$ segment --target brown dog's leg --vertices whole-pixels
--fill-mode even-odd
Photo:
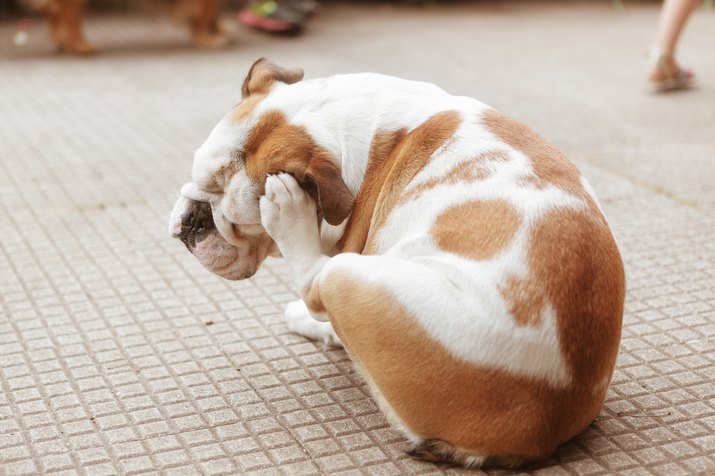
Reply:
[[[190,24],[192,37],[194,42],[197,46],[211,48],[217,48],[226,46],[230,40],[227,34],[221,31],[219,27],[218,20],[220,5],[220,0],[184,0],[184,7],[187,11]]]
[[[96,49],[92,44],[87,41],[82,31],[81,24],[81,17],[86,0],[50,0],[47,6],[47,10],[50,24],[50,33],[59,50],[74,54],[80,54],[85,55],[95,53]]]

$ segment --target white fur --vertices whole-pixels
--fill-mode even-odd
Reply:
[[[341,255],[329,258],[345,226],[331,227],[325,222],[315,227],[315,205],[289,176],[268,177],[265,197],[256,205],[255,186],[241,170],[234,176],[219,204],[213,202],[215,218],[244,227],[256,225],[258,218],[287,260],[300,290],[337,265],[365,281],[384,287],[415,316],[428,333],[457,356],[476,364],[499,368],[512,373],[546,380],[555,385],[567,385],[570,379],[559,344],[553,307],[547,304],[539,325],[518,327],[498,289],[509,276],[525,277],[530,226],[547,211],[556,208],[584,208],[583,201],[554,186],[542,189],[520,184],[519,179],[534,174],[530,161],[519,152],[507,146],[480,124],[486,105],[471,98],[453,97],[434,85],[374,74],[355,74],[299,82],[291,85],[277,83],[248,119],[237,125],[224,117],[195,155],[193,179],[200,188],[235,150],[240,150],[248,132],[264,112],[280,110],[292,124],[303,126],[319,145],[339,159],[344,181],[355,195],[360,189],[366,170],[371,143],[377,131],[412,130],[440,111],[458,111],[463,124],[453,138],[436,151],[432,159],[414,179],[408,189],[444,175],[463,162],[485,152],[505,153],[509,160],[492,164],[492,174],[484,181],[440,185],[419,195],[416,199],[393,210],[384,228],[377,235],[377,256]],[[430,238],[430,229],[440,213],[462,202],[504,199],[518,210],[522,221],[514,241],[496,257],[486,261],[476,261],[449,254],[437,248]],[[330,335],[325,326],[308,326],[305,313],[292,304],[285,313],[290,326],[312,338],[324,340]]]
[[[320,321],[314,318],[310,313],[303,300],[298,300],[290,302],[286,307],[284,315],[288,328],[292,332],[302,335],[310,339],[322,342],[327,345],[338,346],[342,346],[342,343],[329,322]]]
[[[168,231],[170,236],[174,237],[178,236],[181,231],[182,222],[181,217],[185,212],[188,206],[188,201],[185,197],[180,195],[174,205],[170,214]]]
[[[292,85],[276,84],[269,95],[254,111],[255,118],[269,110],[279,110],[287,116],[291,123],[305,127],[317,144],[332,153],[340,162],[343,179],[350,190],[356,195],[364,178],[371,144],[376,132],[380,130],[395,131],[401,129],[412,130],[440,111],[462,109],[467,105],[474,111],[486,109],[485,105],[473,99],[452,96],[436,86],[425,82],[411,81],[373,73],[349,74],[327,78],[303,81]]]
[[[185,185],[170,217],[169,232],[182,238],[204,266],[230,279],[243,279],[253,274],[266,256],[281,253],[292,272],[293,282],[311,306],[311,311],[303,300],[290,303],[285,310],[287,329],[333,346],[341,344],[328,318],[340,319],[340,304],[329,300],[331,316],[312,310],[330,288],[326,280],[346,275],[385,296],[406,314],[394,313],[395,326],[413,325],[456,358],[472,364],[566,388],[572,383],[570,370],[562,353],[554,303],[546,302],[532,323],[519,323],[504,295],[504,288],[515,279],[533,284],[534,272],[529,266],[534,227],[547,212],[566,209],[595,213],[587,196],[575,196],[553,185],[535,187],[533,161],[495,136],[482,120],[489,107],[474,99],[452,96],[434,85],[374,74],[355,74],[284,84],[277,81],[246,118],[229,113],[218,124],[194,156],[193,183]],[[378,133],[414,130],[442,111],[457,113],[460,122],[457,131],[443,143],[410,181],[387,217],[380,214],[368,231],[369,254],[344,253],[336,246],[345,232],[348,219],[336,226],[317,222],[317,205],[291,175],[280,173],[267,178],[265,184],[253,183],[246,173],[241,157],[248,134],[263,115],[271,111],[280,112],[289,123],[304,128],[316,144],[336,157],[344,183],[356,197],[365,179],[372,142]],[[519,221],[513,235],[493,256],[478,260],[452,253],[435,243],[433,228],[443,214],[456,206],[476,202],[505,201],[515,210]],[[415,445],[441,435],[421,435],[402,421],[358,359],[355,366],[363,375],[382,411]],[[193,200],[209,203],[216,227],[207,238],[203,220],[190,221],[186,211]],[[462,463],[480,464],[485,458],[457,448],[455,455]],[[605,393],[609,378],[605,376],[588,389],[598,396]],[[455,177],[467,165],[480,168],[480,174]],[[590,185],[581,177],[582,186],[598,205]],[[264,196],[257,195],[264,184]]]

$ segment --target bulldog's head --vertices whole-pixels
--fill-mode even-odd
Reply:
[[[261,58],[251,68],[242,88],[242,101],[219,122],[194,156],[192,182],[185,184],[172,211],[169,223],[170,235],[180,239],[206,269],[228,279],[242,279],[252,276],[266,257],[279,255],[278,248],[262,227],[259,206],[260,197],[264,192],[266,176],[281,172],[290,173],[318,203],[318,218],[334,225],[340,224],[349,215],[353,202],[352,194],[342,179],[340,165],[334,156],[316,143],[304,127],[289,123],[290,119],[300,111],[300,100],[285,89],[303,78],[302,70],[284,68]],[[290,98],[290,107],[281,107],[280,98]]]

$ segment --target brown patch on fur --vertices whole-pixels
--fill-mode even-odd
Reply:
[[[400,204],[413,200],[421,194],[438,186],[446,184],[453,185],[462,182],[471,182],[484,180],[490,177],[493,171],[490,166],[496,163],[508,162],[509,158],[507,154],[501,151],[490,151],[481,154],[478,156],[461,162],[443,176],[434,178],[418,185],[405,194],[400,200]]]
[[[246,172],[249,177],[258,187],[259,194],[263,194],[267,175],[282,172],[290,173],[317,203],[326,221],[333,225],[339,224],[349,215],[353,205],[353,196],[342,179],[340,169],[335,158],[328,152],[317,145],[309,134],[303,127],[290,124],[280,111],[271,111],[264,114],[248,134],[243,150]]]
[[[436,114],[407,134],[403,131],[385,132],[378,135],[373,141],[367,173],[358,195],[357,202],[361,206],[351,216],[344,234],[337,247],[343,251],[352,251],[370,254],[374,252],[373,239],[386,220],[390,212],[398,202],[406,186],[431,158],[435,151],[454,135],[461,122],[459,113],[452,111],[445,111]]]
[[[546,303],[543,288],[538,281],[532,278],[524,279],[511,276],[505,282],[499,289],[501,293],[508,305],[508,310],[519,326],[539,326],[542,322],[542,317],[541,315]]]
[[[360,252],[364,249],[376,203],[380,191],[383,186],[392,165],[389,159],[390,155],[405,137],[406,131],[402,129],[397,131],[379,131],[373,139],[370,150],[367,169],[360,189],[357,196],[353,210],[345,231],[338,244],[339,248],[345,252]]]
[[[391,166],[378,196],[367,239],[367,245],[363,253],[370,254],[375,252],[376,245],[374,238],[385,223],[389,214],[398,202],[406,187],[414,177],[426,164],[438,148],[444,145],[456,132],[462,120],[458,112],[454,111],[444,111],[436,114],[405,136],[403,140],[390,157]]]
[[[275,82],[278,81],[290,84],[300,81],[304,74],[302,69],[288,69],[280,66],[264,58],[260,58],[251,67],[242,87],[242,94],[244,99],[253,94],[267,94]]]
[[[249,118],[250,116],[261,101],[265,98],[265,94],[254,94],[242,100],[240,104],[233,109],[230,114],[229,119],[230,123],[239,123]]]
[[[581,175],[577,168],[557,149],[531,129],[517,121],[503,114],[493,110],[489,110],[484,113],[483,120],[486,127],[498,138],[530,159],[536,177],[529,182],[540,189],[551,184],[575,196],[591,201],[590,197],[583,188],[580,179]]]
[[[615,242],[604,218],[598,213],[567,209],[558,209],[546,213],[536,224],[532,231],[528,261],[535,280],[543,286],[545,296],[556,311],[562,351],[576,382],[597,382],[610,377],[617,353],[621,330],[625,289],[625,281],[622,261]]]
[[[247,135],[243,148],[243,155],[248,158],[256,155],[259,149],[273,132],[287,125],[287,118],[279,111],[273,110],[263,114]],[[247,171],[250,177],[256,175],[251,170],[259,169],[263,164],[258,161],[253,161],[249,164],[247,159],[246,161]],[[303,152],[310,152],[312,148],[311,144],[305,144]],[[270,156],[265,159],[270,161]],[[287,140],[286,143],[290,144]]]
[[[440,344],[433,340],[410,313],[389,293],[374,283],[365,283],[347,274],[335,271],[322,279],[319,295],[334,327],[346,348],[363,369],[371,384],[378,390],[401,421],[414,433],[424,439],[439,440],[462,449],[464,453],[479,456],[514,456],[530,460],[549,457],[558,445],[573,435],[564,433],[559,423],[574,420],[572,411],[589,401],[578,402],[572,392],[550,388],[545,383],[511,375],[504,371],[473,365],[455,357]],[[591,421],[578,421],[581,430]]]
[[[588,211],[558,210],[549,212],[537,222],[532,232],[530,247],[530,265],[532,274],[524,283],[507,282],[502,291],[519,323],[537,314],[544,304],[539,296],[543,294],[557,313],[561,340],[567,360],[578,382],[595,382],[597,378],[609,380],[619,343],[623,309],[624,289],[623,264],[609,228],[594,200],[583,187],[578,169],[559,151],[528,127],[498,112],[490,110],[484,113],[483,122],[489,130],[507,144],[523,154],[531,161],[535,175],[525,182],[540,189],[552,185],[585,201],[589,206]],[[594,351],[601,358],[593,358]]]
[[[386,404],[409,430],[420,438],[442,441],[440,456],[446,448],[450,460],[462,461],[470,455],[487,457],[487,461],[507,462],[540,460],[549,457],[557,447],[586,428],[600,411],[607,389],[602,383],[610,380],[619,344],[624,296],[623,266],[616,246],[603,217],[586,211],[565,209],[547,212],[532,229],[528,263],[535,282],[541,283],[544,298],[556,311],[559,341],[572,380],[566,388],[556,388],[543,381],[514,375],[502,370],[474,365],[458,358],[430,336],[404,306],[376,281],[365,282],[344,271],[334,269],[314,282],[310,290],[313,299],[320,300],[344,345],[362,369],[371,387],[378,391],[377,400]],[[534,314],[527,311],[543,307],[542,299],[534,296],[539,290],[531,289],[520,300],[524,310],[520,319],[531,322]]]
[[[438,247],[446,251],[475,260],[483,260],[490,259],[509,245],[519,227],[521,220],[519,213],[511,204],[502,200],[490,200],[488,201],[474,201],[465,203],[449,208],[436,219],[430,231]]]

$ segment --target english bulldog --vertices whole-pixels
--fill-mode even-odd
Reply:
[[[208,270],[233,281],[251,277],[267,256],[283,256],[302,298],[286,306],[287,327],[308,337],[344,345],[384,413],[414,446],[411,454],[473,466],[488,465],[513,466],[550,457],[558,446],[586,428],[599,412],[611,379],[619,345],[624,304],[624,271],[619,251],[593,190],[574,165],[531,129],[474,99],[450,95],[435,85],[376,74],[348,74],[303,81],[303,70],[287,69],[262,58],[252,66],[242,87],[242,101],[223,117],[194,155],[192,181],[184,185],[171,214],[169,228]]]

